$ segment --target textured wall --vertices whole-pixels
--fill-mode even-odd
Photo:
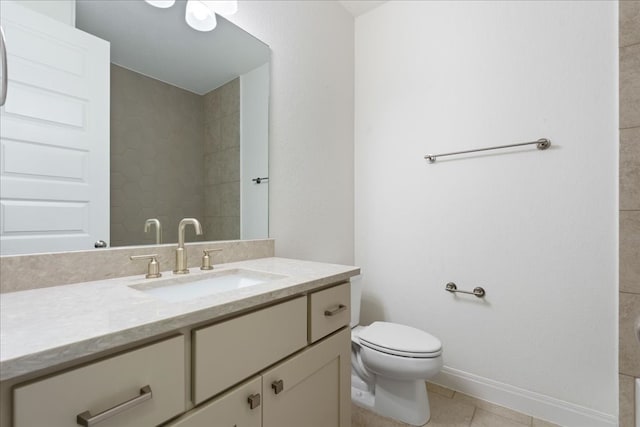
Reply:
[[[240,78],[236,78],[230,82],[204,95],[204,171],[205,175],[204,186],[204,222],[205,240],[231,240],[240,238]]]
[[[613,2],[435,2],[391,1],[356,19],[355,124],[356,264],[362,267],[364,289],[363,320],[385,319],[425,329],[443,341],[445,369],[440,383],[562,425],[614,425],[616,417],[617,231],[617,4]],[[549,137],[554,145],[547,151],[525,148],[446,158],[429,165],[422,155],[534,140]],[[467,291],[480,284],[488,291],[485,299],[446,293],[443,286],[451,280]]]
[[[336,2],[322,1],[288,1],[242,1],[238,13],[230,17],[231,21],[269,45],[272,51],[269,123],[269,236],[277,240],[277,256],[347,264],[353,263],[353,160],[353,140],[354,24],[353,17]]]
[[[144,233],[144,223],[147,218],[159,218],[163,228],[163,242],[177,242],[177,227],[180,219],[187,217],[204,218],[203,178],[204,174],[204,149],[203,140],[204,126],[203,97],[112,64],[111,73],[111,246],[155,243],[155,232]],[[187,241],[196,240],[192,227],[187,227]]]
[[[638,424],[633,420],[640,414],[635,414],[635,391],[634,378],[640,377],[640,345],[635,338],[634,324],[640,317],[640,1],[621,1],[619,5],[620,105],[620,242],[619,253],[620,257],[619,332],[620,412],[620,427],[634,427]]]

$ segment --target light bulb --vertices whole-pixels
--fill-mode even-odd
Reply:
[[[206,19],[211,15],[211,11],[202,3],[199,1],[195,1],[193,4],[191,12],[193,16],[196,20],[202,21]]]
[[[211,1],[192,0],[188,0],[186,8],[185,21],[194,29],[200,31],[211,31],[216,27],[217,22],[214,10],[210,5]]]
[[[147,3],[155,7],[162,8],[168,8],[172,6],[175,2],[175,0],[145,0]]]
[[[236,13],[238,9],[238,0],[217,0],[213,1],[210,1],[212,9],[218,14],[228,16],[226,15],[231,15]]]

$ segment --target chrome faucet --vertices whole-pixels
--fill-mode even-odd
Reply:
[[[162,240],[162,228],[161,224],[159,220],[155,218],[150,218],[145,221],[144,231],[147,233],[149,232],[152,225],[154,225],[156,230],[156,245],[157,245],[161,244]]]
[[[178,228],[178,246],[176,250],[176,266],[173,272],[175,274],[185,274],[189,273],[189,269],[187,267],[187,255],[186,251],[184,247],[184,236],[186,225],[190,224],[194,226],[195,231],[197,235],[202,235],[202,228],[200,223],[197,219],[193,218],[185,218],[180,221]]]

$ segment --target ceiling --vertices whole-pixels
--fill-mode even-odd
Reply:
[[[386,2],[386,0],[378,1],[380,0],[338,0],[338,3],[342,6],[352,15],[356,17],[368,12],[373,9],[376,8]]]
[[[186,0],[178,0],[175,5],[167,9],[153,7],[141,0],[76,0],[76,27],[111,42],[111,62],[148,76],[198,94],[204,94],[269,61],[270,55],[269,47],[248,33],[217,15],[218,25],[212,32],[197,32],[187,25],[184,19]]]

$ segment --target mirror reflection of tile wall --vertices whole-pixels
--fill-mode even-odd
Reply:
[[[186,241],[207,240],[238,239],[240,234],[239,181],[239,149],[239,78],[201,96],[112,64],[111,71],[111,247],[155,243],[155,230],[145,234],[144,225],[146,218],[159,218],[163,228],[163,243],[177,242],[177,226],[180,219],[187,217],[199,218],[203,226],[204,236],[197,236],[189,226],[186,233]]]
[[[640,425],[640,414],[636,413],[635,381],[640,377],[640,343],[636,340],[635,326],[640,316],[640,221],[640,1],[619,1],[619,10],[620,80],[619,78],[620,110],[620,185],[619,274],[620,278],[619,309],[619,358],[620,414],[619,423],[620,427],[635,427]]]
[[[236,78],[230,82],[210,92],[204,96],[204,125],[205,133],[204,156],[204,220],[203,224],[207,240],[231,240],[240,238],[240,79]]]

